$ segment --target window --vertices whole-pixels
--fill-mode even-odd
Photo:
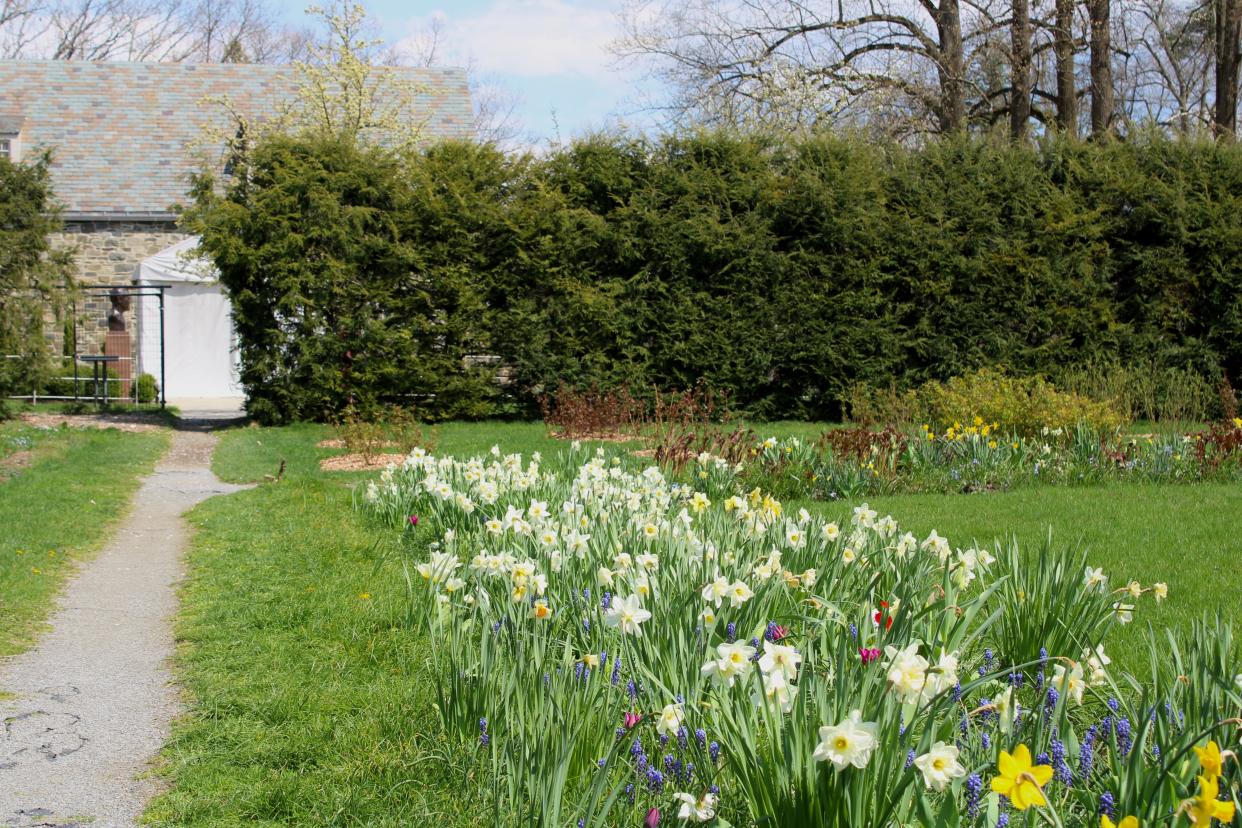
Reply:
[[[0,154],[7,159],[12,160],[11,149],[11,139],[4,137],[0,137]]]

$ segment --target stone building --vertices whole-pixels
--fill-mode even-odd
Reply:
[[[66,61],[0,61],[0,152],[16,162],[47,149],[52,153],[51,175],[56,196],[63,208],[64,228],[56,243],[74,248],[78,282],[84,285],[132,285],[141,263],[187,238],[176,222],[176,206],[185,202],[191,174],[205,165],[222,165],[225,146],[204,142],[204,135],[230,133],[233,118],[221,100],[254,121],[277,112],[295,96],[299,80],[294,67],[250,64],[103,63]],[[394,71],[416,91],[412,102],[424,140],[467,138],[473,134],[471,104],[464,70],[452,68],[404,68]],[[110,303],[102,293],[78,306],[78,352],[100,352]],[[194,373],[203,343],[174,341],[177,330],[188,330],[170,302],[165,328],[181,374]]]

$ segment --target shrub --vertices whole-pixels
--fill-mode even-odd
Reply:
[[[138,378],[136,382],[136,396],[137,402],[145,404],[157,401],[158,387],[154,376],[148,373],[143,373]]]
[[[1071,430],[1082,423],[1096,430],[1112,431],[1124,424],[1125,417],[1112,401],[1097,401],[1077,394],[1059,391],[1042,377],[1015,378],[1000,370],[985,368],[944,382],[932,381],[921,387],[917,395],[922,419],[939,427],[956,423],[969,425],[976,420],[984,424],[999,423],[1002,429],[1029,436],[1048,428]]]
[[[72,253],[64,250],[52,251],[50,237],[62,226],[51,185],[49,169],[50,156],[45,153],[37,156],[28,163],[14,164],[6,157],[0,157],[0,400],[18,391],[24,392],[41,387],[48,377],[51,365],[44,337],[48,317],[59,318],[65,309],[71,281]],[[8,405],[0,405],[0,417],[8,416]]]

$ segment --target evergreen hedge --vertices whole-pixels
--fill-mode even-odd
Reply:
[[[533,412],[536,396],[561,384],[682,389],[702,380],[730,393],[735,407],[754,416],[832,418],[854,382],[904,387],[993,365],[1019,375],[1055,374],[1077,363],[1138,360],[1196,371],[1213,382],[1242,373],[1242,148],[1153,138],[1125,143],[1089,144],[1051,141],[1032,147],[960,138],[912,148],[827,136],[797,141],[704,131],[649,141],[620,135],[589,137],[543,157],[507,156],[483,144],[441,144],[404,159],[327,140],[280,138],[254,148],[242,173],[218,195],[203,177],[189,219],[216,260],[235,306],[251,412],[269,420],[333,416],[346,405],[412,402],[431,418]],[[498,388],[481,354],[498,357],[508,381]]]

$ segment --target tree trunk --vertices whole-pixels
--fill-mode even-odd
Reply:
[[[1236,120],[1238,101],[1240,40],[1242,36],[1242,0],[1215,0],[1215,98],[1213,110],[1213,132],[1218,139],[1232,141],[1236,136]]]
[[[1076,85],[1074,35],[1074,16],[1077,0],[1056,0],[1055,28],[1053,34],[1056,65],[1057,108],[1056,123],[1063,134],[1072,138],[1077,138],[1079,134],[1077,89]]]
[[[1010,120],[1010,135],[1017,142],[1025,138],[1031,113],[1032,100],[1031,55],[1031,29],[1029,0],[1013,0],[1013,18],[1011,26],[1011,77]]]
[[[1101,137],[1111,132],[1114,110],[1114,92],[1111,65],[1110,0],[1086,0],[1090,22],[1090,66],[1092,99],[1091,112],[1091,131],[1093,137]]]
[[[939,119],[942,133],[962,132],[966,127],[966,100],[964,48],[961,27],[959,0],[941,0],[936,21],[939,39],[939,51],[938,72],[941,95]]]

